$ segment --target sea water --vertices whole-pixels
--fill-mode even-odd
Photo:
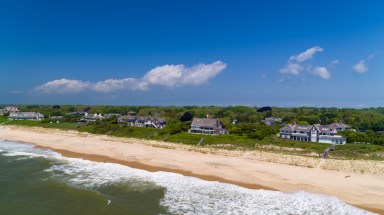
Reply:
[[[75,158],[69,158],[50,150],[34,148],[34,145],[0,140],[0,214],[24,214],[28,215],[41,214],[130,214],[134,215],[149,214],[339,214],[371,214],[371,213],[347,204],[332,196],[305,192],[287,193],[265,190],[254,190],[224,183],[207,181],[174,173],[164,172],[150,172],[143,170],[131,168],[120,164],[96,162]]]

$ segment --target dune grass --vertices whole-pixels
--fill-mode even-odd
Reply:
[[[12,121],[6,124],[9,125],[32,126],[47,128],[53,128],[67,130],[75,130],[83,132],[87,132],[97,134],[103,134],[120,137],[124,137],[137,138],[151,140],[159,140],[163,141],[197,146],[201,138],[205,138],[200,147],[207,147],[219,149],[236,150],[255,150],[273,152],[284,154],[290,154],[315,157],[320,157],[326,148],[330,146],[329,144],[297,141],[280,139],[275,136],[271,136],[267,137],[262,140],[252,139],[246,136],[240,136],[231,134],[223,135],[208,135],[192,134],[185,132],[180,132],[172,135],[168,133],[161,132],[161,130],[150,128],[146,128],[123,126],[116,124],[105,124],[99,123],[96,127],[96,124],[74,123],[47,123],[39,121]],[[344,145],[337,145],[334,151],[330,153],[329,159],[350,159],[373,160],[384,160],[384,146],[364,144],[353,144],[349,143]],[[0,118],[0,122],[3,121],[8,119]]]
[[[30,126],[30,127],[34,126],[46,128],[54,128],[66,130],[77,130],[79,126],[82,126],[78,123],[71,123],[67,122],[61,123],[44,123],[40,121],[22,120],[15,120],[8,122],[7,125],[13,125]]]

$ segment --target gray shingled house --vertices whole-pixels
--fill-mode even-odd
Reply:
[[[125,123],[129,126],[142,127],[153,128],[157,128],[161,129],[165,127],[166,125],[166,121],[165,119],[160,117],[144,116],[135,116],[125,115],[127,116],[122,116],[118,118],[118,122],[121,123]]]
[[[337,135],[337,131],[345,130],[350,129],[350,126],[340,123],[334,123],[329,125],[322,125],[318,124],[312,125],[307,125],[289,124],[285,126],[280,129],[280,135],[279,133],[280,138],[311,142],[327,143],[332,144],[346,144],[346,138],[339,135]]]
[[[282,119],[278,117],[267,117],[269,118],[265,118],[265,119],[261,121],[264,122],[266,125],[271,126],[272,126],[276,124],[277,123],[281,123]]]
[[[228,133],[221,122],[217,119],[199,118],[193,118],[191,125],[191,128],[189,129],[189,133],[208,134],[212,135],[213,134],[218,134],[216,135],[224,134]]]
[[[2,109],[0,109],[0,115],[8,114],[14,112],[20,112],[20,110],[15,106],[7,106]]]

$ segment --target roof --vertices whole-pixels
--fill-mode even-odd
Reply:
[[[293,131],[302,131],[309,132],[310,130],[313,126],[314,125],[305,125],[293,124],[289,124],[281,128],[280,129],[280,130]]]
[[[121,116],[117,118],[120,120],[134,120],[137,118],[134,116]]]
[[[278,117],[268,117],[263,120],[267,121],[281,121],[282,119]]]
[[[222,126],[222,123],[217,119],[200,118],[193,118],[192,123],[191,125],[195,126],[206,127],[219,127],[220,123]]]
[[[130,121],[149,121],[149,120],[154,122],[156,121],[160,123],[164,123],[167,121],[163,118],[159,117],[143,116],[133,116],[125,115],[127,116],[122,116],[118,118],[119,120]]]
[[[159,121],[157,122],[163,123],[167,121],[163,118],[159,117],[154,117],[154,121]]]
[[[84,119],[101,119],[105,117],[101,116],[101,114],[94,113],[96,114],[89,114],[85,116],[84,115]]]
[[[106,118],[110,118],[114,116],[120,117],[121,115],[122,114],[114,113],[107,113],[109,114],[105,114],[104,117]]]
[[[332,123],[334,124],[326,125],[315,124],[313,125],[305,125],[293,124],[289,124],[281,128],[280,129],[280,130],[289,131],[302,131],[309,132],[314,126],[319,132],[323,133],[327,133],[331,134],[332,133],[336,133],[337,129],[343,128],[345,129],[350,128],[350,126],[340,123]]]
[[[337,123],[333,123],[329,125],[331,127],[335,129],[347,129],[351,128],[350,126],[345,124],[336,122]]]
[[[44,116],[43,114],[36,112],[11,112],[10,115],[10,117],[27,118],[43,118]]]

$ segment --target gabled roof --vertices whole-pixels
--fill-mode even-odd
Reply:
[[[43,114],[36,112],[11,112],[10,115],[11,119],[12,117],[21,118],[43,118],[44,116]]]
[[[293,131],[303,131],[308,132],[312,129],[313,125],[305,125],[293,124],[289,124],[285,126],[280,129],[280,130]]]
[[[332,133],[336,133],[337,129],[338,128],[342,128],[346,129],[351,127],[350,126],[340,123],[332,123],[334,124],[326,125],[315,124],[313,125],[305,125],[293,124],[289,124],[281,128],[280,129],[280,130],[289,131],[301,131],[308,132],[314,127],[315,127],[317,131],[323,133],[327,133],[331,134]]]
[[[331,127],[335,129],[347,129],[351,128],[351,127],[345,124],[336,122],[337,123],[333,123],[329,125]]]
[[[84,119],[101,119],[105,117],[101,116],[101,114],[94,113],[96,114],[89,114],[85,116],[84,115]]]
[[[163,123],[167,122],[166,121],[165,119],[160,117],[144,116],[135,116],[125,115],[127,116],[122,116],[117,119],[125,121],[136,121],[136,120],[141,122],[148,121]]]
[[[278,117],[268,117],[263,120],[267,121],[281,121],[282,119]]]
[[[223,124],[217,119],[200,118],[193,118],[192,123],[191,125],[195,126],[206,127],[218,127]]]

